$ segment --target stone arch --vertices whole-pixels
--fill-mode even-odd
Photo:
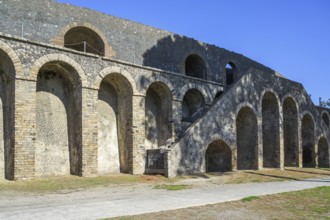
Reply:
[[[329,147],[327,139],[325,137],[321,137],[318,142],[318,166],[322,168],[329,168],[330,166],[330,164],[329,159],[330,161],[329,154]]]
[[[133,171],[131,166],[133,150],[132,127],[132,121],[133,107],[132,105],[133,89],[129,80],[119,73],[108,73],[103,79],[100,85],[98,95],[98,106],[97,104],[98,114],[98,173],[102,174],[109,173],[120,173],[118,172],[129,173]]]
[[[82,175],[82,120],[82,112],[81,105],[82,89],[79,72],[72,66],[62,60],[44,59],[45,63],[39,62],[32,68],[35,72],[37,67],[41,67],[37,70],[36,97],[36,137],[35,160],[35,176],[62,175]]]
[[[182,103],[182,121],[184,122],[188,122],[192,123],[198,119],[203,113],[205,108],[205,102],[204,98],[202,94],[199,90],[195,89],[189,89],[185,94]]]
[[[296,101],[290,96],[286,96],[288,97],[285,97],[282,105],[283,113],[283,126],[284,148],[284,166],[289,166],[298,167],[299,165],[299,149],[298,126],[298,110]]]
[[[99,89],[102,81],[108,75],[114,73],[122,75],[127,81],[129,83],[129,87],[132,89],[133,95],[139,95],[135,81],[130,73],[119,67],[113,66],[111,67],[107,67],[102,70],[97,76],[93,84],[93,88],[95,89]]]
[[[330,118],[328,113],[326,111],[322,111],[322,117],[321,115],[322,119],[322,121],[329,129],[330,127],[330,122],[329,118]]]
[[[47,63],[56,62],[62,63],[66,65],[70,66],[74,69],[77,74],[75,74],[71,76],[70,77],[74,84],[80,84],[83,86],[87,86],[88,82],[85,74],[81,66],[75,61],[67,56],[66,56],[62,54],[51,54],[43,56],[36,61],[35,62],[30,71],[30,75],[29,75],[28,79],[32,81],[37,81],[37,77],[42,66],[43,66]]]
[[[7,44],[0,40],[0,50],[2,50],[4,54],[6,54],[9,58],[10,59],[13,66],[14,71],[13,71],[8,74],[10,78],[15,79],[15,77],[20,77],[20,73],[21,75],[23,71],[23,67],[21,62],[18,56],[14,50]]]
[[[90,30],[91,32],[96,34],[102,42],[104,45],[103,53],[102,56],[111,57],[115,56],[115,52],[114,51],[108,42],[107,38],[106,37],[103,33],[103,32],[98,29],[98,28],[91,24],[86,22],[74,22],[70,24],[69,24],[60,30],[59,34],[54,38],[51,41],[52,44],[59,46],[61,46],[61,47],[65,45],[65,38],[66,34],[72,30],[79,28],[82,28]]]
[[[11,47],[1,41],[0,42],[0,107],[0,179],[5,178],[11,180],[14,178],[14,142],[15,144],[14,132],[15,122],[14,124],[15,113],[14,108],[15,110],[14,102],[15,104],[15,78],[18,71],[22,72],[22,66],[20,61],[18,57]]]
[[[237,150],[237,169],[258,169],[258,129],[257,118],[255,113],[252,108],[247,106],[243,106],[245,107],[240,108],[236,118]]]
[[[177,99],[181,101],[183,101],[184,97],[188,90],[194,89],[199,91],[202,94],[205,101],[205,103],[212,103],[212,97],[208,94],[210,94],[209,91],[208,91],[203,87],[194,83],[190,83],[185,85],[181,88],[180,88],[178,96],[177,94]]]
[[[230,85],[234,83],[238,70],[237,72],[237,68],[236,65],[232,62],[228,62],[226,65],[226,85]]]
[[[315,123],[313,118],[311,114],[309,113],[305,113],[302,119],[301,124],[301,133],[302,141],[303,161],[303,167],[314,167],[315,165],[315,139],[314,135],[315,129]]]
[[[185,60],[185,74],[188,76],[202,79],[206,79],[207,69],[206,63],[205,62],[202,57],[196,54],[192,54],[188,56],[187,56]]]
[[[262,111],[262,124],[263,146],[263,167],[270,168],[280,168],[280,123],[279,106],[277,97],[271,92],[267,90],[262,97],[262,105],[261,103]]]
[[[209,144],[205,152],[205,166],[206,172],[222,172],[231,171],[232,169],[232,152],[230,148],[224,141],[220,140],[216,140]]]
[[[150,78],[144,80],[141,86],[141,93],[145,96],[147,92],[147,89],[149,89],[151,85],[152,84],[156,82],[162,83],[162,84],[166,85],[171,93],[171,96],[173,96],[173,92],[175,91],[174,87],[170,80],[160,75],[156,74],[153,75],[149,77]]]
[[[145,105],[145,127],[146,125],[145,132],[145,143],[146,149],[153,149],[167,146],[171,143],[172,139],[172,95],[170,90],[168,86],[161,82],[153,82],[149,87],[146,92]]]

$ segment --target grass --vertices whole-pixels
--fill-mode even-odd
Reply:
[[[133,175],[123,174],[94,177],[84,177],[70,176],[58,177],[36,178],[31,180],[21,181],[6,181],[0,180],[0,191],[13,191],[39,193],[40,192],[51,192],[72,190],[78,190],[82,188],[88,188],[100,186],[131,184],[149,184],[156,189],[177,190],[192,188],[195,184],[189,185],[181,185],[177,182],[182,180],[197,179],[205,180],[214,184],[236,184],[254,182],[286,181],[291,180],[299,180],[309,178],[316,178],[330,176],[330,169],[325,169],[305,168],[301,169],[297,168],[288,168],[285,170],[276,170],[276,169],[252,171],[240,171],[221,173],[214,173],[200,174],[192,176],[187,176],[172,178],[168,179],[160,175],[155,176],[145,175]],[[200,184],[205,184],[202,180]],[[175,183],[179,185],[172,185]]]
[[[39,192],[53,192],[65,190],[76,190],[84,188],[96,187],[101,186],[119,185],[130,184],[135,184],[165,182],[173,182],[177,179],[168,179],[162,176],[131,175],[120,174],[118,175],[112,175],[93,177],[88,177],[68,176],[58,177],[36,178],[31,180],[21,181],[0,181],[0,191],[13,190],[15,191],[41,193]]]
[[[246,197],[240,200],[243,202],[248,202],[261,198],[257,196],[248,196],[250,197]]]
[[[319,169],[313,168],[287,168],[283,170],[277,169],[253,170],[239,171],[224,173],[210,173],[205,175],[209,178],[220,176],[214,180],[214,184],[237,184],[253,182],[265,182],[284,181],[301,180],[309,178],[318,178],[326,176],[330,176],[330,169],[326,168]]]
[[[175,210],[165,211],[140,215],[115,218],[110,219],[123,219],[127,220],[170,219],[301,219],[330,220],[330,187],[326,186],[311,189],[258,197],[254,196],[247,197],[239,201],[221,203],[203,206]]]
[[[177,185],[169,184],[171,185],[165,184],[161,184],[163,185],[158,185],[154,186],[154,189],[164,189],[172,191],[180,190],[191,189],[192,187],[193,186],[182,184]]]

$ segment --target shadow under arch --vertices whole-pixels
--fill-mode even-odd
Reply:
[[[108,42],[107,38],[106,37],[103,33],[103,32],[99,30],[96,26],[90,23],[86,22],[74,22],[67,25],[60,30],[58,34],[55,38],[51,39],[51,43],[58,46],[65,46],[66,43],[70,43],[71,45],[71,42],[66,42],[66,35],[71,31],[69,30],[76,30],[80,29],[89,30],[91,31],[86,31],[100,39],[97,41],[100,42],[104,45],[103,46],[102,54],[97,54],[100,55],[108,57],[112,57],[116,55],[114,51]],[[89,38],[89,34],[88,34],[85,36]],[[96,39],[92,40],[93,41]]]
[[[208,172],[222,172],[231,171],[232,169],[232,152],[230,148],[224,141],[220,140],[216,140],[209,144],[205,152],[205,171]]]
[[[53,57],[49,57],[33,67],[33,74],[37,73],[36,81],[36,137],[35,160],[35,176],[63,175],[69,175],[67,174],[82,176],[82,106],[82,84],[80,75],[76,69],[68,63],[62,60],[50,59]]]
[[[166,147],[171,143],[172,139],[172,131],[173,127],[172,122],[172,94],[168,86],[162,82],[152,82],[148,88],[146,92],[145,103],[145,143],[146,149],[153,149],[161,147]]]
[[[17,72],[22,70],[21,62],[14,51],[6,44],[0,41],[0,108],[0,179],[4,178],[10,180],[14,180],[15,154],[15,109],[15,80]]]
[[[132,163],[133,159],[133,139],[132,126],[133,104],[133,89],[131,83],[123,74],[109,71],[106,72],[110,72],[103,77],[98,90],[98,102],[97,106],[98,112],[98,174],[113,173],[132,173],[133,171]],[[101,75],[105,74],[105,71]]]

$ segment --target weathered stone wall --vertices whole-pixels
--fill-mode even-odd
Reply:
[[[110,57],[140,65],[153,67],[182,74],[185,74],[185,60],[190,55],[195,54],[201,57],[205,61],[207,68],[206,79],[226,84],[226,63],[231,62],[237,66],[238,73],[243,74],[251,67],[274,73],[274,71],[248,58],[236,53],[211,45],[206,44],[183,36],[130,21],[118,18],[91,10],[58,3],[51,0],[27,0],[23,1],[15,0],[2,0],[0,3],[0,30],[5,33],[26,38],[31,40],[63,46],[65,33],[71,28],[84,26],[94,30],[105,42],[108,48],[109,53],[105,53]]]
[[[231,149],[233,156],[233,170],[243,168],[238,166],[243,162],[240,158],[238,154],[248,144],[238,144],[244,141],[252,141],[255,133],[257,136],[257,143],[252,144],[257,148],[256,154],[257,158],[251,158],[250,163],[254,161],[257,165],[250,164],[249,169],[263,168],[263,156],[265,147],[262,146],[268,142],[263,142],[262,96],[270,91],[277,98],[276,103],[281,103],[278,109],[278,113],[272,114],[273,116],[278,114],[274,123],[278,123],[280,126],[273,135],[280,137],[276,149],[276,156],[278,154],[280,167],[284,167],[284,142],[283,138],[292,132],[285,129],[288,134],[284,134],[282,126],[283,116],[282,106],[284,101],[289,97],[293,100],[298,109],[297,118],[298,124],[296,129],[298,130],[298,161],[300,168],[303,164],[303,133],[302,128],[303,118],[306,113],[312,116],[314,125],[314,133],[309,138],[307,142],[311,145],[311,138],[324,137],[328,140],[329,136],[329,129],[321,125],[322,118],[319,110],[314,105],[302,85],[280,77],[260,72],[260,71],[251,69],[252,74],[248,74],[242,77],[226,92],[221,97],[210,109],[205,115],[190,127],[181,139],[170,148],[167,156],[168,160],[168,176],[172,176],[189,173],[198,172],[202,172],[205,165],[205,152],[209,144],[213,141],[220,140],[226,143]],[[240,110],[249,109],[256,117],[257,129],[251,127],[251,122],[247,123],[250,127],[240,131],[240,122],[242,118]],[[317,149],[317,142],[313,141],[313,146],[312,146],[314,166],[317,161],[316,155]],[[289,166],[296,165],[294,161]],[[250,116],[246,120],[252,120]],[[328,112],[329,109],[322,110]],[[292,154],[289,154],[292,158]]]
[[[1,0],[0,7],[0,43],[0,108],[0,178],[21,179],[49,175],[92,175],[119,172],[138,174],[145,173],[146,150],[162,147],[169,150],[165,156],[166,175],[173,176],[180,174],[217,170],[258,169],[265,167],[304,166],[329,166],[330,110],[315,107],[302,85],[278,76],[270,69],[241,55],[179,35],[85,9],[59,4],[51,0],[40,1],[36,0]],[[84,53],[80,47],[64,45],[78,39],[87,41],[103,53],[98,53],[89,49]]]

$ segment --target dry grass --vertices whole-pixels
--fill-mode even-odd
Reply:
[[[330,176],[330,169],[302,168],[304,169],[298,168],[287,168],[284,170],[268,169],[262,170],[240,171],[224,173],[212,173],[206,174],[206,178],[214,178],[213,182],[216,184],[236,184],[252,182],[264,182],[285,181],[300,180],[310,178],[319,178],[327,176]]]
[[[160,212],[133,216],[114,218],[112,219],[132,220],[167,219],[165,220],[176,219],[257,219],[326,219],[330,220],[330,187],[319,187],[317,188],[280,194],[257,197],[259,199],[248,199],[244,201],[227,202],[197,207]]]
[[[85,188],[95,187],[99,186],[122,185],[132,184],[163,183],[172,183],[175,179],[172,180],[159,175],[155,176],[139,175],[117,174],[119,175],[110,175],[94,177],[88,177],[68,176],[58,177],[36,178],[31,180],[21,181],[0,181],[0,191],[11,190],[15,191],[30,192],[54,192],[64,190],[75,190]]]
[[[75,190],[83,188],[88,188],[100,186],[119,185],[130,185],[147,184],[151,185],[151,188],[163,185],[169,185],[174,183],[180,185],[182,181],[197,179],[203,180],[196,183],[189,184],[189,187],[198,187],[208,182],[214,184],[236,184],[252,182],[288,181],[289,180],[299,180],[309,178],[317,178],[326,176],[330,176],[330,169],[324,169],[306,168],[302,169],[296,168],[289,168],[285,170],[270,170],[248,171],[241,171],[222,173],[216,173],[200,174],[192,176],[187,176],[168,179],[160,175],[155,176],[143,175],[131,175],[123,174],[94,177],[82,177],[72,176],[58,177],[36,178],[31,180],[21,181],[0,181],[0,191],[4,191],[8,190],[24,192],[54,192],[64,190]]]

